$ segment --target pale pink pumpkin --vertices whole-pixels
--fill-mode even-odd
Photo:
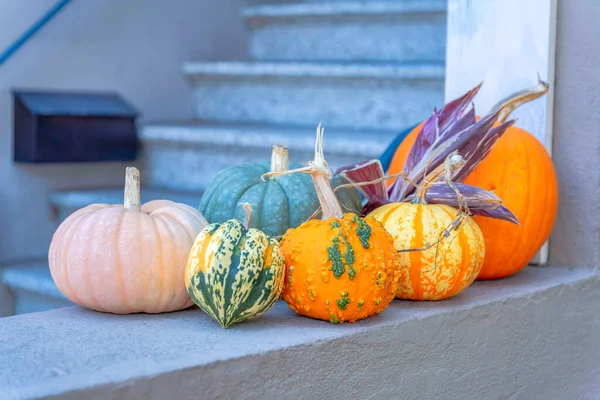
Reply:
[[[75,212],[62,223],[54,234],[49,250],[49,265],[52,278],[61,292],[70,300],[84,307],[104,312],[123,314],[140,312],[155,313],[174,311],[189,307],[193,304],[187,293],[184,280],[184,273],[190,250],[197,235],[208,223],[197,210],[187,205],[165,200],[151,201],[140,207],[139,192],[139,172],[134,168],[126,168],[125,205],[93,204]]]

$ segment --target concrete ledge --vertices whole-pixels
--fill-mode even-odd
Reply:
[[[297,316],[281,302],[260,318],[224,331],[197,308],[170,314],[118,316],[98,313],[75,307],[2,319],[0,334],[0,365],[7,366],[0,371],[0,393],[11,398],[29,398],[59,395],[63,398],[249,398],[459,398],[463,399],[500,398],[583,398],[599,391],[600,361],[600,319],[595,317],[600,306],[600,286],[591,269],[528,268],[515,277],[501,281],[477,283],[456,298],[442,302],[395,302],[381,315],[357,323],[338,326]]]

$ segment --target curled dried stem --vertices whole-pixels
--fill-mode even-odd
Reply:
[[[428,189],[432,186],[442,181],[448,184],[459,194],[460,193],[452,181],[453,176],[464,166],[466,162],[462,156],[456,151],[454,151],[447,156],[442,164],[426,175],[421,184],[415,185],[417,189],[415,195],[415,197],[412,202],[416,204],[426,204],[425,196]],[[458,198],[460,203],[462,196]]]
[[[519,91],[498,102],[491,110],[488,114],[493,114],[500,111],[497,123],[500,124],[504,123],[511,113],[517,108],[523,104],[534,100],[542,96],[548,92],[549,88],[549,84],[541,79],[539,72],[538,73],[538,84],[534,87]]]

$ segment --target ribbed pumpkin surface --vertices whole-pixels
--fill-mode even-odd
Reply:
[[[256,229],[246,229],[239,220],[230,220],[220,224],[211,224],[198,235],[190,253],[185,273],[185,284],[192,300],[224,327],[258,316],[268,310],[279,298],[283,286],[284,266],[284,259],[278,242]]]
[[[401,269],[397,294],[397,298],[415,300],[439,300],[453,296],[461,292],[474,281],[483,264],[485,249],[483,236],[477,224],[470,218],[466,218],[458,230],[451,233],[437,245],[423,251],[403,252],[399,254]],[[391,203],[375,210],[368,215],[378,220],[392,236],[396,250],[416,249],[423,248],[438,241],[442,232],[450,225],[457,215],[457,209],[443,205],[400,203]]]
[[[354,214],[346,214],[342,219],[332,218],[325,220],[311,220],[294,229],[289,230],[283,238],[282,247],[286,264],[286,278],[282,296],[289,306],[298,314],[335,323],[352,322],[379,313],[384,310],[393,299],[397,285],[398,275],[397,255],[394,249],[392,238],[378,222],[371,218],[363,219]]]
[[[514,213],[520,222],[520,226],[485,217],[474,217],[485,237],[487,256],[483,267],[477,279],[496,279],[510,276],[525,268],[551,234],[558,210],[558,186],[556,174],[552,161],[544,147],[534,136],[519,128],[511,127],[496,144],[490,153],[483,161],[466,179],[465,183],[477,186],[495,193],[503,200],[504,205]]]
[[[502,199],[505,206],[512,211],[520,222],[520,226],[494,219],[482,217],[474,217],[484,234],[486,245],[486,259],[481,272],[477,279],[496,279],[510,276],[525,268],[551,234],[558,210],[558,186],[556,174],[551,158],[539,140],[525,130],[512,126],[503,134],[486,157],[466,179],[465,183],[476,186],[494,193]],[[389,169],[390,175],[401,171],[422,125],[410,133],[397,149]]]
[[[182,278],[190,249],[194,238],[207,223],[197,211],[189,206],[164,200],[155,200],[142,205],[141,212],[126,209],[121,205],[95,204],[76,211],[63,222],[54,234],[49,250],[49,265],[52,278],[61,292],[70,300],[84,307],[104,312],[123,314],[139,312],[154,313],[173,311],[189,307],[192,303],[189,298]]]
[[[244,213],[237,203],[247,203],[251,204],[253,211],[252,227],[260,230],[270,236],[281,236],[290,228],[296,227],[310,218],[313,213],[319,208],[319,202],[310,176],[300,174],[286,175],[270,179],[265,182],[261,181],[261,176],[271,170],[268,162],[236,166],[225,169],[218,173],[205,192],[198,208],[210,223],[221,223],[231,219],[244,219]],[[352,188],[345,188],[336,192],[336,196],[340,202],[344,211],[359,213],[362,209],[361,199],[358,191]],[[332,183],[334,187],[342,183],[346,183],[341,177],[335,177]],[[290,165],[290,168],[297,168],[301,165]]]

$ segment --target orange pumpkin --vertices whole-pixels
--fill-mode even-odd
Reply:
[[[68,217],[57,229],[50,245],[48,258],[51,275],[59,290],[70,300],[84,307],[104,312],[123,314],[140,312],[153,313],[167,312],[187,308],[193,304],[187,293],[184,281],[184,272],[194,239],[207,222],[197,210],[189,206],[164,200],[151,201],[140,207],[139,174],[135,168],[128,168],[126,175],[125,205],[93,204],[77,211]]]
[[[520,227],[504,221],[483,217],[474,217],[484,234],[486,245],[486,258],[482,269],[477,279],[497,279],[510,276],[522,270],[532,259],[536,253],[551,234],[556,217],[558,205],[558,186],[556,174],[551,158],[542,144],[530,133],[522,129],[512,126],[500,137],[487,156],[463,182],[495,193],[502,199],[505,206],[512,211],[520,222]],[[398,148],[389,167],[389,174],[399,173],[402,169],[414,142],[423,124],[421,124],[408,135]],[[511,102],[509,112],[519,104],[536,97],[524,98],[516,97],[506,102],[503,106]]]
[[[286,265],[286,274],[282,296],[289,306],[298,314],[335,323],[352,322],[382,312],[394,298],[398,280],[398,256],[394,248],[393,239],[380,223],[371,218],[361,218],[355,214],[343,214],[330,183],[331,173],[322,154],[322,130],[318,127],[315,160],[308,167],[282,173],[270,173],[269,176],[300,171],[311,174],[322,209],[322,220],[309,220],[294,229],[289,229],[284,236],[281,245]]]

